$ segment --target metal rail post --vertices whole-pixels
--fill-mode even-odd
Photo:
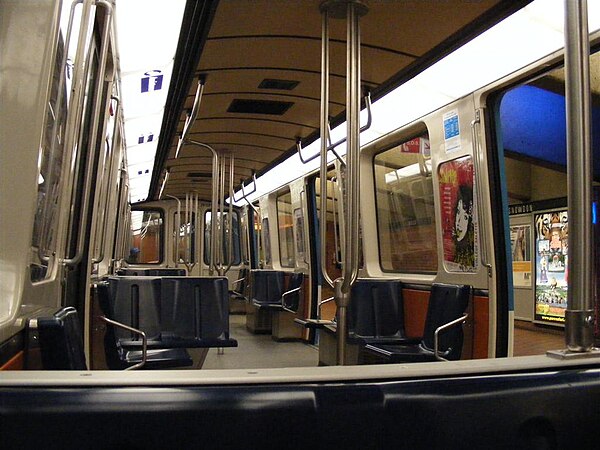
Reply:
[[[321,258],[323,269],[326,258],[324,251],[324,230],[326,222],[326,160],[328,128],[327,116],[328,110],[328,60],[329,56],[327,23],[328,17],[345,17],[347,22],[346,73],[347,152],[346,161],[346,202],[344,226],[345,245],[343,275],[334,281],[334,292],[337,309],[337,365],[344,365],[346,360],[347,324],[347,310],[351,297],[351,288],[358,275],[359,205],[359,184],[360,126],[359,121],[361,92],[360,85],[360,35],[359,18],[367,13],[368,8],[358,0],[331,0],[320,3],[323,16],[322,79],[321,122]],[[323,271],[325,279],[326,271]]]
[[[591,125],[588,21],[587,16],[587,0],[565,0],[565,55],[567,144],[569,240],[575,244],[570,246],[568,305],[565,317],[565,337],[568,350],[574,352],[589,352],[593,345],[593,269],[591,249],[592,245],[591,188],[592,180]]]

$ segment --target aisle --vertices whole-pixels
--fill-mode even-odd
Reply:
[[[238,348],[226,348],[223,355],[219,355],[216,349],[210,349],[203,365],[203,370],[218,369],[244,369],[267,368],[303,367],[316,367],[318,363],[318,352],[316,348],[300,342],[277,342],[271,339],[271,335],[255,335],[247,331],[245,325],[246,315],[230,315],[230,336],[238,341]]]

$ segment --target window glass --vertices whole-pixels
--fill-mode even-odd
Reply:
[[[232,244],[232,265],[237,265],[241,264],[240,226],[240,222],[238,212],[234,212],[232,216],[232,222],[231,226],[232,234],[231,238]],[[229,212],[220,213],[221,223],[223,261],[219,261],[219,256],[218,251],[216,262],[225,265],[229,265],[229,233],[227,223],[229,219]],[[209,266],[211,258],[211,224],[212,216],[211,211],[206,211],[204,225],[204,261]]]
[[[178,231],[175,231],[175,245],[177,249],[176,254],[176,261],[180,263],[194,264],[196,261],[196,222],[195,213],[186,214],[184,211],[180,216],[176,211],[174,214],[174,226],[180,225]]]
[[[163,235],[163,217],[162,210],[131,210],[131,218],[130,253],[127,259],[128,264],[157,264],[162,261]]]
[[[43,280],[48,276],[51,250],[55,248],[56,228],[58,221],[58,201],[63,161],[64,145],[64,133],[66,120],[67,100],[67,94],[64,85],[59,93],[59,85],[64,47],[62,39],[60,39],[55,61],[50,94],[47,107],[44,135],[39,157],[39,168],[37,206],[32,235],[32,250],[30,262],[30,278],[33,282]]]
[[[376,202],[380,261],[383,271],[413,273],[436,273],[438,266],[438,259],[431,165],[428,159],[430,154],[428,133],[425,132],[413,139],[399,143],[393,147],[375,156],[374,164],[376,191]]]
[[[261,232],[263,247],[264,257],[264,261],[265,265],[270,266],[272,263],[272,259],[270,239],[270,235],[269,222],[268,218],[264,218],[262,221],[262,227]]]
[[[279,237],[280,263],[284,267],[295,267],[295,256],[293,232],[293,217],[291,207],[291,192],[287,190],[284,194],[277,196],[278,231]]]

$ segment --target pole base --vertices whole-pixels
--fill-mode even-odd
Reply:
[[[557,359],[566,360],[583,359],[587,359],[600,358],[600,348],[593,348],[586,352],[574,352],[567,349],[555,350],[547,351],[546,356]]]

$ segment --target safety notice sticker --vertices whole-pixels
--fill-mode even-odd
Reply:
[[[460,149],[460,131],[458,111],[457,110],[453,110],[448,112],[443,115],[444,137],[445,145],[445,149],[447,153],[456,151]]]

